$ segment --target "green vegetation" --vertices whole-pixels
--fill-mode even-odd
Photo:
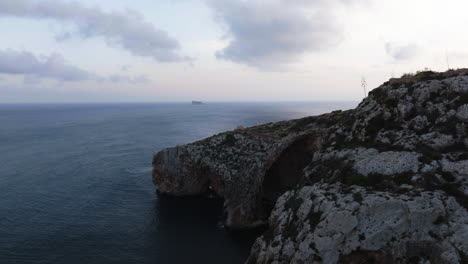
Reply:
[[[362,241],[366,239],[365,234],[361,233],[363,234],[359,234],[359,241]]]
[[[353,199],[360,204],[362,203],[363,199],[362,194],[358,192],[353,194]]]
[[[435,130],[441,132],[439,133],[450,135],[455,133],[457,128],[457,125],[460,124],[460,123],[456,117],[454,116],[450,116],[452,117],[447,118],[447,121],[442,123],[439,123],[435,125]]]
[[[412,184],[411,179],[414,174],[415,173],[409,172],[403,172],[405,173],[396,174],[392,176],[392,180],[398,185],[400,185],[405,184],[410,185]]]
[[[414,73],[405,73],[400,77],[403,79],[407,78],[411,78],[415,76]]]
[[[296,120],[295,124],[290,128],[292,129],[290,130],[297,131],[295,132],[303,130],[306,126],[312,123],[316,120],[316,117],[308,117],[304,118]]]
[[[407,73],[403,74],[401,78],[396,78],[392,79],[387,83],[393,86],[396,85],[406,84],[434,80],[440,80],[457,76],[464,75],[468,75],[468,69],[449,70],[445,72],[437,72],[433,71],[428,68],[423,69],[425,70],[418,71],[414,74],[415,73]]]
[[[369,92],[369,95],[372,95],[377,101],[381,101],[384,100],[384,99],[387,95],[384,90],[384,89],[380,87],[378,88],[377,88]]]
[[[345,183],[351,185],[356,185],[364,187],[373,187],[379,184],[384,180],[384,176],[380,174],[370,174],[367,176],[361,174],[355,173],[355,174],[345,180]]]
[[[468,104],[468,93],[459,93],[461,94],[456,94],[458,95],[456,101],[454,102],[453,109],[457,110],[458,108],[459,107],[463,105]]]
[[[309,245],[309,247],[315,251],[317,251],[315,242],[313,240]]]
[[[314,212],[312,208],[309,213],[308,217],[310,228],[311,231],[315,230],[316,227],[320,222],[322,216],[322,212]]]
[[[463,264],[468,264],[468,256],[464,254],[461,250],[458,250],[458,252],[460,256],[460,263]]]
[[[412,185],[411,179],[414,173],[410,172],[406,172],[392,175],[385,175],[376,173],[372,173],[366,176],[355,172],[355,173],[344,179],[344,183],[348,185],[354,185],[376,189],[382,189],[395,188],[403,184]],[[360,194],[353,194],[353,198],[357,201],[362,201],[362,196],[360,199]]]
[[[445,217],[443,216],[438,216],[437,219],[433,222],[434,223],[432,224],[439,225],[445,222]]]
[[[443,179],[448,182],[454,182],[456,179],[452,174],[448,172],[440,171],[440,173]]]
[[[459,185],[457,184],[444,184],[438,187],[442,190],[444,191],[449,195],[453,196],[461,206],[468,210],[468,196],[466,196],[463,192],[458,189]]]
[[[396,98],[390,97],[386,99],[385,99],[384,103],[387,108],[391,109],[397,107],[398,103],[398,99]]]
[[[418,144],[417,147],[418,151],[423,154],[423,155],[418,158],[419,161],[426,164],[430,164],[431,162],[435,160],[439,160],[442,158],[442,154],[440,152],[433,149],[428,146],[422,144]]]
[[[296,241],[296,237],[297,237],[300,231],[299,229],[298,222],[296,219],[290,219],[283,231],[283,235],[288,238],[289,238],[293,241]]]
[[[387,120],[384,119],[383,114],[381,114],[376,116],[369,120],[369,121],[366,128],[366,134],[371,137],[375,137],[378,133],[380,130],[385,129],[387,130],[400,129],[400,125],[398,123],[391,119]]]
[[[444,177],[441,170],[438,170],[426,173],[423,175],[424,183],[424,189],[429,190],[435,191],[436,190],[440,190],[444,191],[448,195],[453,196],[459,204],[463,207],[468,210],[468,196],[465,195],[464,192],[459,190],[460,184],[453,182],[444,182],[440,181],[437,175],[442,175],[443,179]],[[446,178],[449,175],[445,175]]]
[[[220,144],[224,145],[228,145],[231,146],[235,145],[236,139],[233,134],[226,134],[224,141]]]
[[[285,209],[292,209],[293,212],[297,211],[302,204],[303,202],[302,198],[299,198],[295,196],[292,197],[286,201],[285,205]]]

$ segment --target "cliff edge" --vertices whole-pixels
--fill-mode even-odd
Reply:
[[[374,90],[354,109],[295,120],[273,123],[222,133],[194,143],[164,150],[155,155],[153,162],[153,181],[158,187],[159,192],[177,196],[199,195],[211,190],[223,197],[226,215],[226,228],[239,229],[268,225],[268,230],[254,243],[248,263],[393,263],[467,263],[468,250],[468,70],[461,69],[442,73],[426,72],[391,80]]]

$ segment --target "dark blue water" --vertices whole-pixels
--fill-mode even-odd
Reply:
[[[0,105],[0,263],[242,263],[248,254],[252,238],[245,235],[228,234],[222,227],[221,216],[222,201],[207,198],[191,199],[173,199],[157,196],[151,180],[151,163],[153,154],[164,148],[195,141],[219,132],[233,129],[238,125],[250,126],[260,122],[276,121],[353,107],[355,103],[216,103],[198,106],[180,103],[176,104],[112,104],[32,105]]]

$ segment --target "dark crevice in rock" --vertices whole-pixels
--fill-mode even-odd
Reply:
[[[263,200],[266,211],[271,211],[278,197],[286,191],[294,188],[303,181],[303,170],[310,162],[313,156],[313,152],[317,150],[317,142],[318,138],[315,136],[307,135],[297,140],[284,150],[269,169],[266,172],[263,183]]]
[[[341,257],[339,261],[340,264],[391,264],[395,263],[395,262],[392,256],[387,253],[383,251],[371,251],[359,250],[351,253],[347,255]]]

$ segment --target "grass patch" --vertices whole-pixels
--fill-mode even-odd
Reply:
[[[413,173],[411,172],[403,172],[405,173],[396,174],[392,176],[392,180],[398,185],[407,184],[407,185],[411,185],[412,184],[411,179],[413,175]]]
[[[224,145],[232,146],[235,145],[236,141],[236,139],[233,134],[226,134],[226,135],[224,139],[221,144]]]
[[[383,182],[385,177],[383,175],[379,174],[370,174],[367,176],[360,174],[355,174],[350,177],[346,179],[345,178],[345,183],[351,185],[356,185],[364,187],[373,187]]]

